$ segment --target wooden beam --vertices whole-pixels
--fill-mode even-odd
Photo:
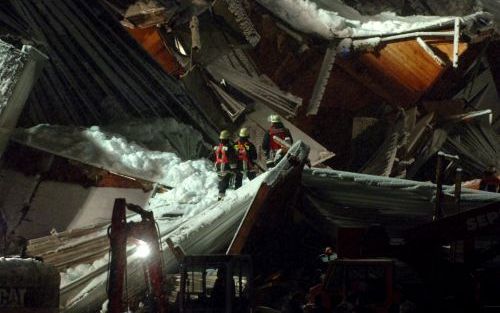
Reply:
[[[432,49],[421,37],[417,37],[416,39],[418,43],[423,49],[426,53],[428,53],[431,58],[439,65],[443,67],[444,65],[445,67],[445,62],[437,55],[436,55]]]
[[[459,45],[460,25],[460,18],[458,17],[455,18],[454,28],[454,32],[453,51],[453,67],[456,68],[458,67],[459,49]]]
[[[329,80],[333,65],[335,61],[336,57],[336,47],[332,43],[327,49],[324,56],[321,66],[313,91],[309,104],[307,111],[307,115],[316,115],[324,95],[325,89]]]
[[[257,222],[262,212],[266,208],[265,203],[269,193],[270,188],[267,184],[263,183],[260,187],[256,195],[252,204],[246,213],[241,224],[240,225],[237,232],[232,241],[226,253],[227,255],[236,254],[241,254],[242,251],[247,241],[247,239],[253,227]]]

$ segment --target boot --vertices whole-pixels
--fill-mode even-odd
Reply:
[[[219,193],[218,196],[218,201],[220,201],[224,199],[225,194],[223,193]]]

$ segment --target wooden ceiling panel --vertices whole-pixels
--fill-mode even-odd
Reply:
[[[166,72],[173,75],[178,75],[182,74],[183,70],[181,66],[177,62],[174,56],[168,52],[164,45],[156,26],[145,28],[133,28],[124,27],[131,35],[153,58],[157,63],[159,63]]]
[[[403,41],[390,43],[373,53],[364,53],[360,56],[345,60],[340,60],[336,62],[359,81],[366,85],[370,89],[394,105],[406,107],[413,105],[427,92],[450,66],[453,53],[453,43],[449,41],[441,41],[433,40],[428,43],[437,55],[441,57],[448,65],[443,67],[433,60],[413,38]],[[459,56],[467,49],[467,44],[459,43]]]

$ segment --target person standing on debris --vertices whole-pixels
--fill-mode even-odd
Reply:
[[[277,155],[279,155],[280,150],[283,151],[283,148],[288,148],[282,143],[286,143],[290,146],[293,142],[293,140],[290,132],[288,128],[284,127],[282,123],[281,118],[277,115],[271,115],[269,118],[271,125],[270,129],[265,133],[262,144],[262,148],[265,154],[266,158],[266,162],[267,168],[272,168],[278,160]]]
[[[256,170],[255,166],[257,161],[257,152],[254,144],[249,141],[249,130],[246,128],[241,128],[239,134],[239,138],[234,145],[235,152],[237,157],[237,165],[235,181],[235,189],[239,188],[242,184],[243,176],[247,177],[251,180],[256,177]]]
[[[497,194],[500,190],[500,180],[498,177],[496,168],[494,166],[490,166],[487,170],[484,171],[484,175],[480,183],[480,190],[492,192],[497,192]]]
[[[230,132],[226,130],[222,130],[219,137],[220,141],[218,145],[214,146],[213,150],[214,150],[215,167],[219,177],[218,188],[219,192],[218,196],[218,200],[221,200],[225,195],[226,189],[228,188],[230,180],[236,168],[236,157],[235,152],[230,141]]]
[[[324,254],[321,254],[319,257],[322,263],[327,263],[334,260],[338,258],[338,256],[337,254],[331,246],[327,246],[324,251]]]
[[[319,270],[321,274],[319,275],[324,276],[326,273],[330,262],[338,258],[337,254],[331,246],[327,246],[324,251],[324,253],[319,255],[318,258],[318,262]]]

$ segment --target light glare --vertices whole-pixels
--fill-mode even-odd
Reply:
[[[150,247],[147,243],[143,241],[139,241],[136,247],[136,251],[135,253],[137,257],[144,258],[148,257],[150,253]]]

